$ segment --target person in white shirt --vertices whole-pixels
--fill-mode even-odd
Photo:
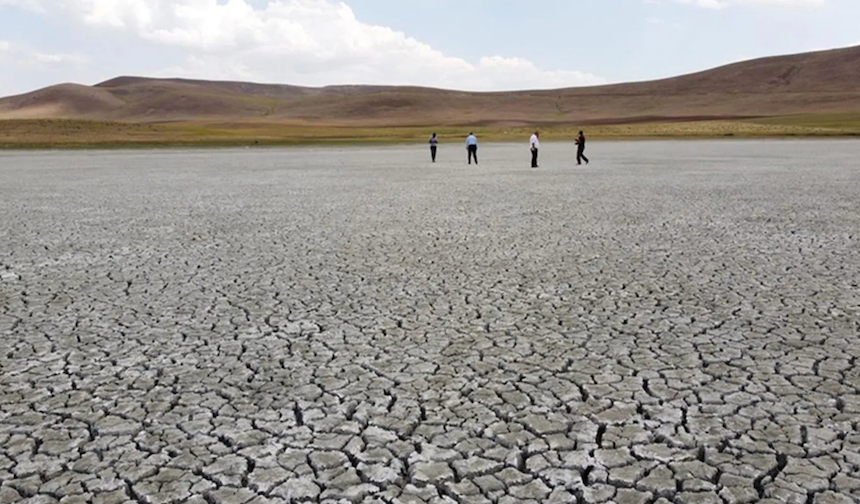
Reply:
[[[532,156],[531,161],[531,168],[538,168],[538,156],[540,144],[539,139],[539,132],[535,131],[530,140],[530,148]]]
[[[478,162],[477,152],[478,150],[478,142],[476,136],[471,131],[466,141],[468,158],[469,165],[474,157],[475,163],[477,166]]]

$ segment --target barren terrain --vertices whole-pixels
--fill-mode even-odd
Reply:
[[[434,166],[423,147],[0,153],[0,389],[0,503],[381,504],[742,504],[848,504],[860,501],[860,246],[859,144],[842,141],[600,143],[590,147],[591,166],[572,167],[572,144],[547,144],[538,170],[528,170],[529,154],[523,145],[484,144],[479,166],[467,167],[464,150],[443,147]]]

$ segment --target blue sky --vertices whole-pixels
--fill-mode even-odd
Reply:
[[[336,84],[411,84],[473,90],[498,90],[559,87],[658,78],[704,69],[742,59],[860,44],[860,2],[854,0],[381,0],[133,0],[0,0],[0,95],[18,93],[60,82],[92,84],[119,75],[174,76],[315,85]]]

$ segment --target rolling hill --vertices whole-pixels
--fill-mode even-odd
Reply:
[[[78,119],[148,123],[205,121],[310,124],[335,126],[516,125],[535,124],[615,124],[753,118],[809,114],[860,112],[860,46],[833,50],[751,60],[679,77],[652,81],[555,90],[479,93],[404,86],[333,86],[318,88],[254,83],[121,77],[92,86],[63,84],[0,100],[0,119]]]

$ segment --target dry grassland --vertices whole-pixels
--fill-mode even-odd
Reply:
[[[832,136],[860,136],[860,114],[834,114],[814,116],[794,116],[741,121],[705,121],[600,125],[565,125],[505,127],[501,126],[411,127],[352,127],[256,122],[216,122],[136,123],[51,119],[37,119],[0,121],[0,148],[40,148],[194,146],[287,145],[343,143],[423,143],[432,131],[437,132],[443,142],[460,142],[469,131],[474,131],[482,141],[522,141],[534,129],[540,129],[544,140],[571,140],[579,129],[585,129],[591,139],[702,138],[741,137]]]

